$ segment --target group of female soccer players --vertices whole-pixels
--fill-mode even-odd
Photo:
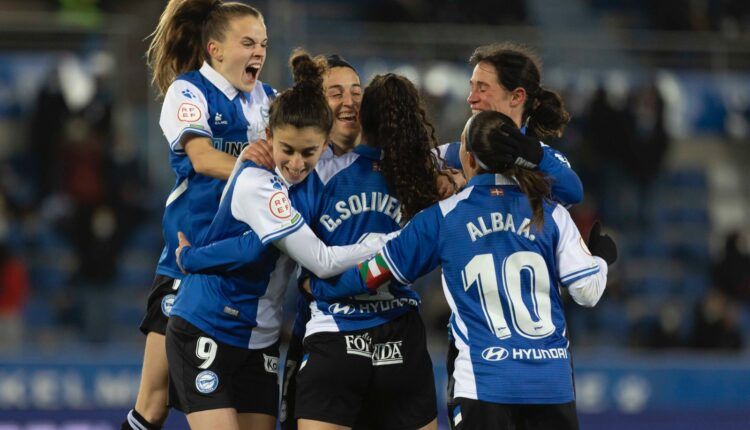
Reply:
[[[474,67],[468,101],[472,110],[459,142],[438,146],[416,88],[407,78],[393,74],[377,75],[363,90],[356,69],[338,56],[313,58],[301,50],[291,54],[294,87],[279,93],[258,80],[267,52],[266,28],[260,11],[243,3],[214,0],[170,0],[154,33],[148,55],[156,86],[164,98],[160,124],[169,144],[171,165],[178,179],[167,200],[163,221],[165,243],[141,329],[147,336],[139,395],[122,429],[159,429],[167,418],[168,405],[184,412],[192,429],[274,429],[278,417],[284,429],[436,429],[437,421],[436,391],[417,295],[410,283],[440,265],[443,272],[443,290],[451,308],[449,368],[451,382],[450,422],[457,429],[523,428],[530,429],[577,429],[572,370],[559,287],[565,287],[577,303],[593,307],[605,289],[607,268],[617,258],[614,242],[596,228],[585,243],[564,206],[581,201],[583,187],[563,156],[538,140],[561,134],[569,118],[557,93],[542,88],[538,62],[528,49],[509,44],[481,47],[471,56]],[[279,340],[282,302],[291,275],[300,285],[298,317],[286,362],[279,410]]]

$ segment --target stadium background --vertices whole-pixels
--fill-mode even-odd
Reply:
[[[271,45],[261,79],[281,90],[291,83],[285,62],[292,47],[303,46],[313,53],[339,53],[357,66],[365,84],[374,73],[392,71],[406,75],[421,88],[442,142],[456,140],[469,111],[465,101],[471,69],[465,61],[477,45],[511,39],[536,47],[544,62],[543,84],[562,93],[574,118],[563,140],[550,143],[565,152],[584,183],[586,200],[571,211],[585,234],[595,218],[601,219],[619,243],[621,255],[601,303],[594,309],[567,306],[576,370],[578,405],[583,428],[740,429],[750,421],[750,260],[747,236],[750,231],[750,41],[750,3],[742,0],[539,0],[425,1],[276,0],[252,2],[265,13]],[[144,337],[137,330],[161,244],[160,221],[164,201],[173,181],[158,121],[159,104],[150,88],[144,58],[145,38],[153,29],[165,2],[153,0],[0,0],[0,429],[115,429],[135,400]],[[439,391],[443,395],[446,305],[433,275],[420,283]],[[185,428],[184,418],[173,412],[166,428]]]

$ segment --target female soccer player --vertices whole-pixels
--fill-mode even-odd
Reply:
[[[290,198],[288,188],[295,190],[302,186],[321,154],[331,128],[333,117],[322,91],[322,69],[307,54],[297,53],[291,60],[296,86],[279,95],[270,108],[268,137],[277,171],[273,172],[250,161],[238,164],[223,195],[218,211],[206,233],[205,242],[209,243],[242,234],[252,234],[264,245],[273,243],[276,247],[267,247],[252,261],[225,273],[188,275],[182,280],[181,291],[174,303],[167,329],[166,342],[170,376],[170,404],[186,414],[192,429],[222,428],[273,429],[278,407],[278,341],[281,318],[281,304],[292,263],[287,255],[320,277],[339,273],[363,257],[372,254],[385,239],[344,247],[326,247],[307,226],[297,207],[304,211],[307,197]]]
[[[454,314],[451,329],[459,351],[455,365],[455,400],[458,406],[453,410],[452,423],[456,429],[577,429],[572,371],[559,286],[566,287],[576,303],[593,307],[604,292],[608,265],[616,261],[616,247],[610,237],[593,230],[587,248],[564,206],[547,200],[549,185],[541,174],[515,166],[515,157],[500,149],[499,136],[512,130],[512,120],[500,112],[486,111],[477,114],[467,122],[462,138],[460,157],[469,184],[463,191],[417,214],[408,225],[375,256],[330,282],[312,279],[311,292],[319,297],[374,293],[390,279],[406,285],[442,264],[444,292]]]
[[[400,429],[405,428],[435,428],[437,411],[432,365],[427,351],[423,324],[418,313],[419,297],[409,286],[399,286],[376,295],[329,301],[313,298],[310,307],[312,315],[306,327],[305,352],[297,382],[296,413],[299,429],[356,428]],[[329,245],[353,244],[370,233],[387,233],[399,230],[401,222],[439,199],[436,183],[438,174],[437,161],[432,154],[435,141],[432,129],[413,84],[401,76],[388,74],[375,77],[364,92],[360,114],[363,142],[347,154],[322,160],[307,181],[305,197],[309,202],[311,227]],[[187,249],[187,260],[225,253],[216,250],[248,249],[249,234],[196,249]],[[385,356],[384,351],[395,346],[398,357]],[[244,258],[238,251],[234,251],[235,260]]]
[[[268,110],[274,91],[258,80],[266,55],[267,42],[266,29],[261,12],[243,3],[217,0],[171,0],[162,14],[147,53],[149,64],[153,72],[153,83],[164,98],[160,124],[170,146],[170,162],[177,178],[174,188],[167,199],[163,222],[165,246],[158,264],[141,330],[147,336],[139,391],[135,405],[122,425],[122,429],[159,429],[167,418],[167,362],[164,346],[164,336],[168,318],[182,274],[175,264],[173,256],[177,245],[177,225],[194,238],[204,233],[217,209],[222,189],[233,168],[237,156],[247,143],[265,138]]]

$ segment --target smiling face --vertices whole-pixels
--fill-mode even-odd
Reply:
[[[265,60],[268,41],[265,24],[258,18],[251,15],[245,15],[230,20],[222,41],[212,40],[208,41],[208,50],[212,60],[212,66],[238,90],[248,92],[253,90],[259,76]]]
[[[320,157],[327,138],[326,134],[317,127],[310,127],[298,128],[291,125],[285,125],[274,129],[268,135],[268,139],[272,145],[274,162],[286,181],[292,184],[297,184],[303,181],[316,165]]]
[[[355,71],[348,67],[334,67],[327,72],[323,82],[327,101],[334,115],[334,123],[329,137],[336,147],[336,153],[342,153],[347,152],[355,146],[361,132],[361,125],[359,121],[359,114],[362,98],[362,89],[359,77]]]

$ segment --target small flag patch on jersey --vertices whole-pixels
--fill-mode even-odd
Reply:
[[[376,256],[359,264],[358,267],[360,274],[368,289],[373,291],[391,278],[391,273],[384,259],[379,252]]]
[[[504,192],[502,188],[493,188],[489,191],[492,196],[496,196],[501,197],[504,195]]]

